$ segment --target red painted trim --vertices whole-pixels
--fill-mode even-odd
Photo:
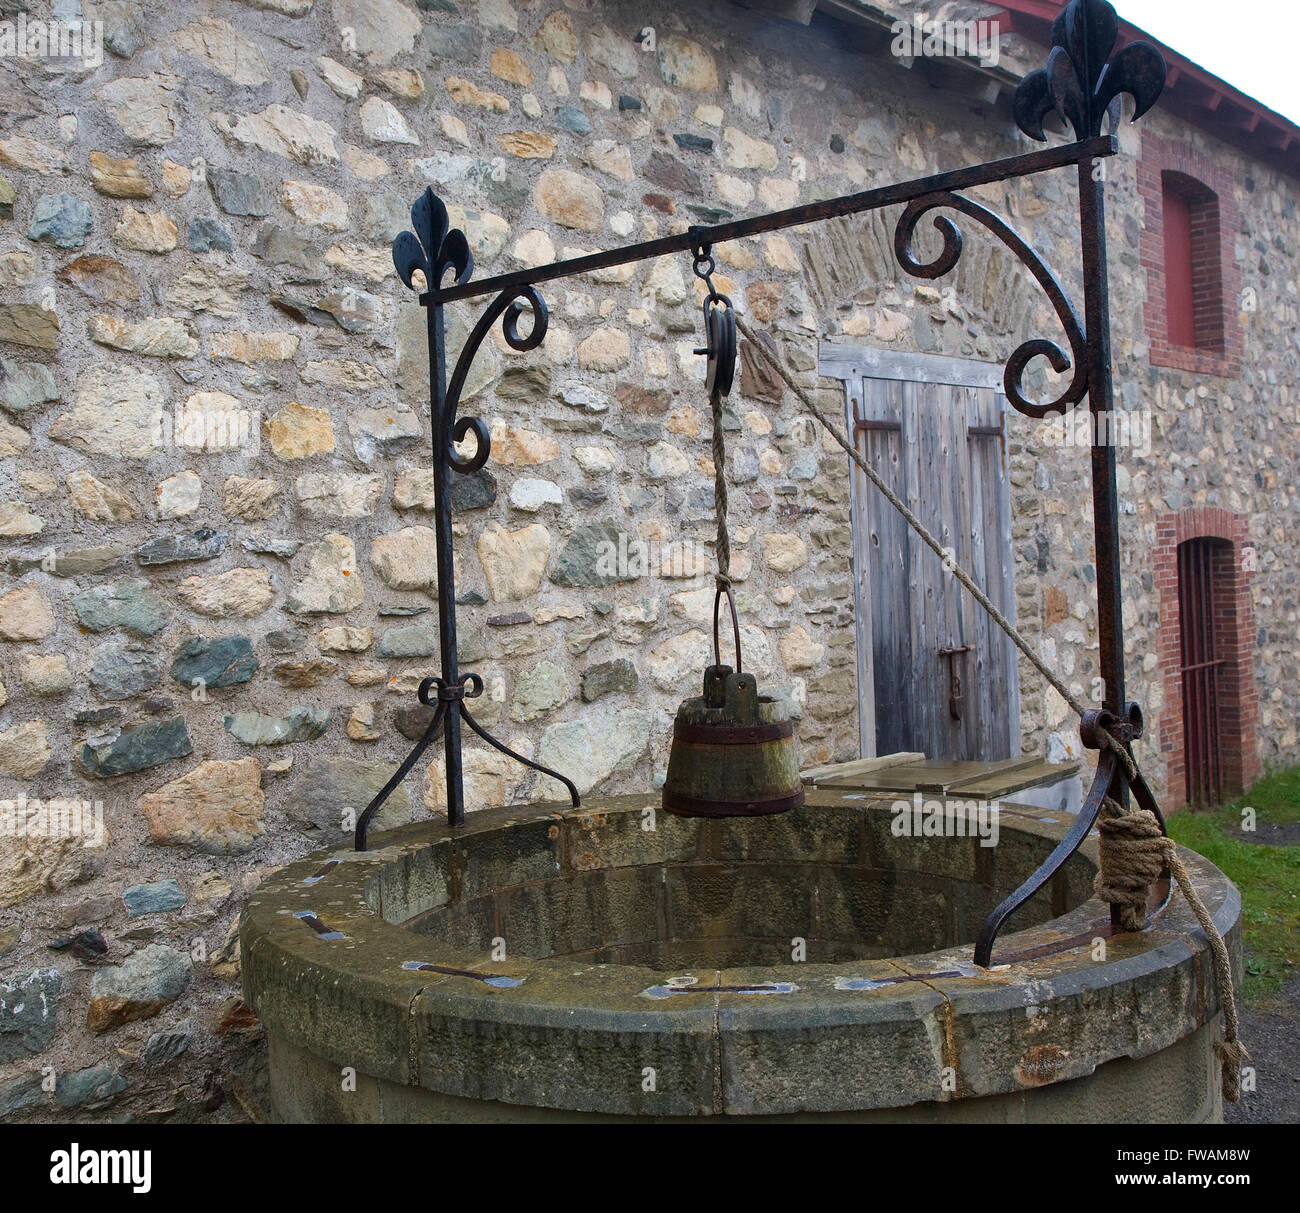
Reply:
[[[1191,348],[1197,346],[1195,318],[1192,225],[1192,205],[1186,194],[1175,188],[1166,177],[1163,183],[1161,200],[1164,235],[1164,258],[1166,329],[1168,340],[1175,345]]]

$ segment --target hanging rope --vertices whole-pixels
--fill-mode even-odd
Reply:
[[[1230,955],[1210,913],[1198,893],[1172,839],[1165,836],[1155,815],[1147,810],[1126,810],[1110,797],[1103,800],[1098,821],[1100,869],[1093,883],[1096,896],[1121,907],[1120,925],[1126,932],[1142,928],[1150,886],[1167,866],[1209,942],[1224,1015],[1224,1040],[1214,1045],[1220,1059],[1223,1097],[1229,1102],[1237,1102],[1240,1095],[1241,1068],[1251,1057],[1238,1036],[1239,1028]]]
[[[731,585],[730,571],[730,547],[728,513],[728,492],[725,474],[725,463],[726,455],[723,429],[722,394],[715,388],[710,395],[712,418],[712,457],[715,469],[714,486],[716,524],[716,583],[721,588]]]
[[[1208,939],[1214,959],[1225,1023],[1225,1039],[1214,1046],[1221,1060],[1223,1098],[1234,1103],[1240,1096],[1240,1069],[1250,1056],[1240,1041],[1230,959],[1222,937],[1177,854],[1176,844],[1164,835],[1157,818],[1147,810],[1127,811],[1109,796],[1103,800],[1099,821],[1099,871],[1093,888],[1098,896],[1120,907],[1121,927],[1128,932],[1143,928],[1150,887],[1167,865]],[[809,394],[796,383],[785,367],[743,319],[737,316],[736,325],[754,349],[921,538],[1081,720],[1087,710],[1048,667],[1020,633],[928,529],[849,442]],[[1137,768],[1127,748],[1103,729],[1095,732],[1114,753],[1131,781],[1137,776]],[[715,401],[715,432],[719,426]]]
[[[725,472],[726,457],[722,400],[731,387],[735,355],[735,311],[729,298],[717,292],[712,280],[715,265],[709,244],[699,243],[694,252],[693,271],[707,289],[703,304],[707,346],[695,353],[708,355],[707,377],[712,419],[712,457],[715,472],[714,479],[715,514],[716,521],[715,580],[718,588],[725,591],[731,586],[728,493]]]

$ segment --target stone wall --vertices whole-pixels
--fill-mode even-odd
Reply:
[[[478,277],[1028,149],[1004,115],[917,82],[895,64],[731,4],[652,5],[571,0],[262,0],[143,5],[114,0],[80,10],[104,29],[104,62],[0,58],[0,466],[6,583],[0,606],[0,796],[102,806],[103,837],[0,834],[0,1116],[229,1115],[252,1025],[239,1000],[235,922],[244,897],[273,866],[338,841],[423,728],[413,688],[437,666],[423,312],[393,274],[388,246],[426,185],[444,197],[475,251]],[[694,686],[707,652],[712,493],[696,287],[684,255],[549,285],[550,329],[541,350],[517,355],[494,333],[475,363],[462,408],[491,427],[492,462],[456,487],[461,658],[489,687],[475,712],[511,746],[567,771],[584,791],[648,788],[663,773],[675,704]],[[1230,383],[1147,365],[1133,131],[1115,165],[1111,227],[1118,396],[1156,417],[1152,456],[1122,462],[1126,609],[1133,691],[1158,721],[1157,598],[1144,558],[1160,514],[1203,503],[1248,515],[1259,562],[1252,593],[1271,659],[1260,663],[1261,758],[1296,759],[1295,388],[1295,185],[1158,116],[1147,121],[1226,159],[1239,190],[1241,275],[1263,302],[1243,317],[1244,371]],[[847,466],[839,453],[748,363],[728,417],[734,554],[747,664],[793,704],[806,763],[855,755],[857,728]],[[793,371],[840,409],[834,385],[815,376],[819,338],[1000,359],[1025,335],[1056,336],[1054,316],[1008,257],[973,233],[953,284],[907,281],[887,257],[893,215],[853,229],[772,235],[718,248],[719,286],[778,340]],[[1084,451],[1045,449],[1024,417],[1009,422],[1021,626],[1086,696],[1097,674]],[[1077,299],[1076,209],[1068,176],[976,192],[1039,246]],[[470,808],[554,794],[537,777],[471,742],[465,751]],[[1026,750],[1064,753],[1074,725],[1022,669]],[[380,821],[394,824],[440,809],[436,762],[397,792]],[[1004,62],[1036,67],[1044,52],[1007,38]],[[449,314],[453,355],[478,312],[459,306]]]

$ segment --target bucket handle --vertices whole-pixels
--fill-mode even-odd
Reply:
[[[732,621],[737,674],[742,673],[741,641],[737,610],[730,582],[720,582],[716,589],[713,617],[713,633],[715,665],[721,665],[719,630],[719,622],[721,599],[724,591],[728,601]]]

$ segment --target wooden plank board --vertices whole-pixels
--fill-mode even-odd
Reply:
[[[953,559],[963,568],[971,568],[971,532],[973,512],[969,478],[969,458],[966,421],[968,396],[972,388],[942,388],[935,405],[940,409],[945,441],[945,466],[947,473],[943,497],[945,512],[945,543],[952,548]],[[966,759],[989,758],[995,756],[979,749],[977,736],[978,722],[983,713],[978,711],[977,686],[972,677],[976,652],[970,651],[951,658],[938,658],[945,691],[951,691],[950,662],[956,671],[962,694],[959,719],[953,720],[947,694],[940,699],[940,717],[948,721],[953,734],[953,757]],[[944,613],[949,637],[948,647],[961,647],[973,640],[973,602],[952,573],[944,568],[942,585]]]
[[[991,541],[986,544],[986,560],[982,575],[986,591],[1011,624],[1017,619],[1011,544],[1010,487],[1007,474],[1005,444],[1000,433],[996,438],[987,436],[981,444],[988,490],[983,526]],[[997,753],[1016,755],[1021,754],[1018,685],[1017,651],[1011,641],[989,620],[991,715],[996,726],[994,735]],[[1002,396],[986,391],[980,395],[985,422],[1002,430],[1004,424]]]
[[[923,764],[915,776],[915,789],[925,792],[946,793],[977,779],[988,778],[995,774],[1030,765],[1037,759],[1030,757],[1018,759],[1007,759],[991,761],[977,760],[957,760],[942,764],[934,763]]]
[[[916,742],[911,695],[899,694],[909,677],[908,598],[911,559],[907,524],[874,486],[859,472],[854,476],[865,522],[858,546],[869,587],[871,606],[870,658],[874,699],[874,728],[877,753],[900,752]],[[859,447],[869,464],[895,493],[906,496],[908,472],[901,430],[869,430],[859,436]],[[862,414],[865,419],[902,424],[902,385],[876,381],[862,383]]]
[[[899,685],[905,699],[911,702],[912,732],[899,740],[901,745],[922,746],[928,754],[946,753],[946,740],[937,730],[935,659],[932,654],[936,646],[936,583],[942,569],[939,559],[910,527],[904,531],[909,557],[909,569],[906,623],[907,646],[904,681]],[[929,526],[933,526],[933,510],[926,491],[932,491],[932,435],[921,425],[921,384],[901,382],[903,456],[906,469],[906,502],[911,512]]]
[[[1003,756],[1007,752],[995,742],[994,714],[1001,702],[992,694],[990,665],[997,659],[994,643],[995,625],[967,592],[963,597],[971,609],[971,643],[976,645],[967,662],[966,669],[971,681],[972,710],[977,718],[975,727],[974,756],[991,759]],[[982,589],[986,589],[987,542],[997,545],[998,539],[987,532],[988,499],[997,488],[987,483],[983,447],[988,440],[969,433],[970,428],[989,424],[982,408],[984,392],[972,391],[967,394],[967,455],[970,471],[972,512],[967,519],[971,538],[970,561],[966,566]]]
[[[1005,370],[1002,365],[940,355],[904,353],[889,350],[822,342],[819,351],[819,374],[840,379],[866,378],[1001,389]]]
[[[924,754],[917,752],[900,752],[892,754],[865,758],[847,762],[823,765],[801,772],[801,779],[806,784],[820,785],[825,779],[833,777],[851,777],[865,775],[895,765],[924,760]]]
[[[891,778],[888,770],[859,776],[833,777],[819,780],[817,787],[882,793],[897,792],[911,792],[916,790],[914,782],[908,779]]]
[[[957,784],[962,784],[1016,767],[1027,767],[1041,760],[1030,758],[991,763],[967,760],[927,760],[899,764],[867,773],[834,776],[818,780],[819,787],[854,788],[875,791],[918,791],[942,794]]]
[[[859,753],[868,758],[878,754],[876,719],[875,673],[873,663],[873,595],[869,546],[867,539],[870,517],[865,494],[871,492],[879,494],[855,465],[850,465],[852,489],[850,499],[853,574],[855,587],[856,649],[859,737]],[[859,453],[864,454],[864,447],[854,429],[855,418],[863,416],[863,382],[857,378],[846,381],[846,407],[847,429]]]
[[[941,558],[913,532],[908,532],[914,560],[914,592],[911,598],[913,648],[911,694],[920,701],[915,710],[920,727],[912,742],[937,759],[974,758],[967,741],[968,715],[956,720],[950,710],[950,659],[940,655],[944,648],[960,648],[965,642],[962,632],[961,590]],[[967,455],[965,409],[956,407],[959,389],[941,385],[909,384],[904,386],[904,399],[912,401],[904,416],[904,443],[914,455],[916,493],[909,497],[909,505],[952,559],[962,560],[961,534],[965,526],[964,487]],[[964,656],[951,659],[964,664]]]
[[[968,407],[968,425],[981,432],[968,434],[973,504],[972,527],[981,536],[972,553],[971,573],[989,597],[1013,624],[1015,620],[1014,571],[1011,560],[1009,487],[1002,430],[1004,422],[1004,399],[998,392],[980,390],[971,394]],[[981,729],[981,756],[991,757],[1020,754],[1019,692],[1017,654],[1013,644],[982,610],[978,610],[979,647],[973,674],[978,678],[979,710],[988,730]]]
[[[1017,621],[1015,574],[1011,542],[1012,519],[1005,435],[1006,400],[1000,389],[994,395],[997,423],[1003,431],[1003,437],[999,440],[997,469],[1000,479],[1001,489],[998,495],[998,541],[989,563],[991,581],[995,570],[1001,577],[1002,595],[998,602],[1007,620],[1014,626]],[[1007,681],[1005,705],[1008,753],[1015,755],[1022,751],[1020,686],[1019,681],[1019,652],[1013,642],[990,622],[992,634],[999,636],[1004,647],[1004,667]]]
[[[999,798],[1037,786],[1051,784],[1076,774],[1080,768],[1080,763],[1053,763],[1037,760],[1026,766],[949,787],[949,795],[989,800]]]

